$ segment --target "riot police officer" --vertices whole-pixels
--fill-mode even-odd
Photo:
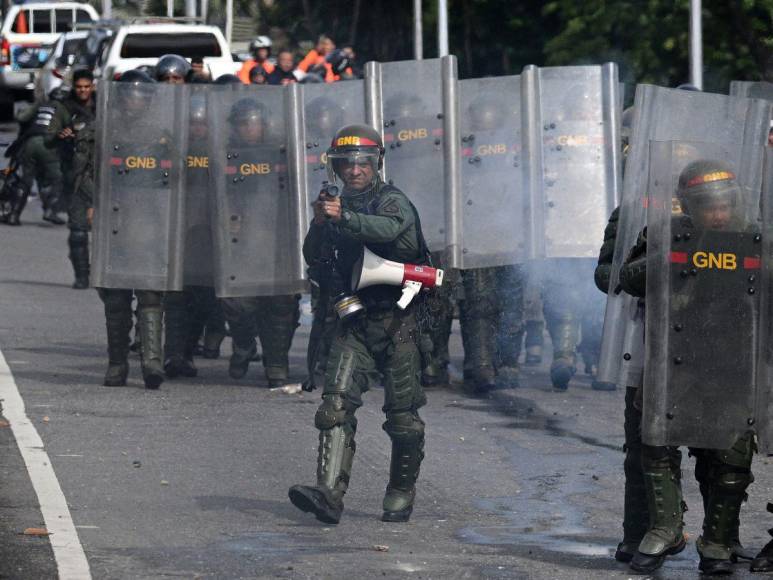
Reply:
[[[233,343],[233,351],[229,364],[229,375],[236,380],[246,376],[250,362],[256,359],[257,352],[256,335],[260,338],[265,375],[270,387],[280,386],[289,379],[289,354],[295,330],[299,324],[300,314],[299,306],[300,296],[296,294],[269,296],[247,296],[223,298],[221,301],[226,320],[230,329]],[[254,98],[243,98],[234,104],[228,118],[231,129],[229,148],[234,151],[240,151],[240,159],[249,159],[250,155],[259,154],[264,144],[268,123],[266,108]]]
[[[155,68],[155,77],[158,82],[173,84],[183,84],[187,81],[191,71],[191,66],[186,59],[179,55],[175,54],[167,54],[159,58]]]
[[[59,153],[55,145],[47,142],[46,137],[58,103],[67,95],[62,89],[54,89],[46,101],[36,106],[31,107],[17,116],[20,126],[19,144],[22,169],[22,186],[12,204],[8,221],[8,225],[19,225],[21,214],[26,204],[33,182],[37,182],[44,211],[42,219],[56,225],[61,225],[65,223],[58,215],[62,208],[64,190]]]
[[[360,125],[343,127],[336,135],[328,152],[327,163],[332,179],[343,181],[343,195],[339,198],[322,191],[314,207],[315,215],[304,242],[304,255],[308,264],[319,271],[324,283],[337,287],[336,309],[339,315],[327,364],[322,402],[315,417],[315,425],[321,431],[316,486],[295,485],[289,489],[290,501],[301,510],[314,513],[319,521],[337,524],[343,511],[343,498],[348,486],[355,449],[356,411],[362,404],[361,396],[379,372],[384,377],[386,422],[382,426],[392,440],[392,456],[389,481],[383,503],[383,521],[407,522],[413,509],[416,482],[424,453],[424,424],[417,410],[427,402],[420,383],[420,357],[417,345],[417,322],[413,304],[403,311],[395,306],[400,294],[400,288],[381,285],[371,286],[352,295],[349,285],[354,264],[365,247],[384,258],[401,262],[426,263],[429,257],[416,210],[403,192],[379,179],[384,150],[380,135],[372,128]]]
[[[71,195],[68,210],[68,227],[70,231],[68,238],[69,257],[73,267],[75,278],[73,289],[84,289],[89,287],[89,239],[90,223],[89,214],[93,204],[94,180],[95,131],[96,112],[95,107],[93,74],[88,70],[77,70],[73,75],[73,86],[71,96],[57,104],[53,118],[47,132],[47,144],[58,145],[65,175]]]
[[[195,377],[198,372],[193,361],[194,345],[191,336],[193,331],[192,322],[194,305],[209,304],[215,300],[213,295],[210,300],[196,300],[195,290],[187,286],[182,292],[165,292],[163,303],[165,327],[164,356],[164,370],[167,378],[174,378],[178,376]],[[168,54],[159,58],[155,70],[155,77],[157,82],[171,84],[184,84],[189,76],[191,68],[186,59],[176,54]],[[202,102],[191,108],[191,123],[196,124],[196,116],[202,116],[206,111]],[[200,139],[193,138],[194,146],[201,148],[201,143],[206,141],[206,134]],[[189,171],[192,181],[198,178],[197,172]],[[206,127],[206,116],[202,120]]]
[[[137,313],[141,338],[141,359],[144,384],[149,389],[157,389],[163,383],[164,377],[162,363],[162,293],[158,291],[139,289],[97,288],[104,305],[106,323],[109,363],[103,385],[108,386],[122,386],[126,385],[129,368],[128,364],[129,336],[132,326],[132,300],[135,295],[138,303]],[[124,114],[138,127],[143,127],[143,113],[151,103],[152,95],[146,88],[146,84],[155,82],[148,75],[140,71],[128,71],[121,76],[118,82],[127,83],[130,87],[122,93],[123,98],[120,105]],[[167,136],[159,136],[158,147],[167,148],[172,140]]]
[[[751,470],[752,456],[755,448],[752,433],[741,436],[728,450],[690,448],[690,452],[696,459],[695,475],[703,498],[704,510],[703,533],[696,545],[700,556],[700,570],[705,574],[732,574],[732,562],[741,551],[738,533],[740,507],[746,497],[746,489],[754,479]],[[635,571],[649,573],[660,567],[667,556],[678,553],[685,547],[681,482],[681,453],[677,447],[659,447],[643,444],[641,449],[644,481],[649,507],[649,526],[630,564]],[[741,192],[732,169],[723,161],[703,159],[688,164],[679,176],[677,196],[683,215],[671,219],[688,220],[696,230],[717,230],[741,232],[750,229],[743,214]],[[620,283],[623,290],[635,296],[645,297],[646,288],[647,234],[645,228],[620,272]]]

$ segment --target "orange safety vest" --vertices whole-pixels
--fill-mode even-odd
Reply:
[[[250,84],[250,72],[257,64],[253,58],[244,62],[238,74],[238,76],[244,84]],[[268,61],[264,61],[262,65],[261,65],[265,72],[266,76],[274,71],[275,67],[273,64]]]

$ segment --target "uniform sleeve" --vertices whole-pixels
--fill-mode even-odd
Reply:
[[[38,112],[38,106],[31,106],[19,111],[15,116],[15,120],[21,124],[30,122],[35,118]]]
[[[637,240],[637,243],[631,251],[620,271],[620,283],[622,290],[631,295],[643,298],[646,294],[646,275],[647,253],[647,232],[646,227],[640,234]]]
[[[619,214],[619,206],[611,214],[607,225],[605,229],[603,242],[601,247],[597,265],[594,274],[594,281],[599,290],[605,293],[609,292],[610,277],[616,239]]]
[[[58,135],[69,123],[69,113],[64,105],[58,102],[55,107],[55,112],[50,124],[47,128],[44,137],[45,144],[49,147],[55,146],[59,142]]]
[[[343,233],[364,243],[388,243],[394,241],[409,228],[414,224],[415,217],[407,199],[400,195],[391,194],[383,198],[374,215],[355,212],[345,209],[339,227]]]

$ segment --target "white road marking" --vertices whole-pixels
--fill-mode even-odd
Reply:
[[[73,522],[67,503],[41,439],[30,419],[26,416],[25,405],[9,368],[3,355],[0,350],[0,398],[3,408],[3,414],[9,423],[24,461],[37,496],[53,550],[59,573],[60,580],[91,580],[91,575],[88,563]]]

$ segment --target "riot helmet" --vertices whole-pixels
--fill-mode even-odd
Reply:
[[[265,106],[251,98],[242,98],[234,104],[228,117],[228,121],[232,126],[236,135],[242,141],[249,144],[255,144],[263,141],[265,129],[266,111]]]
[[[351,188],[352,192],[360,192],[373,186],[378,179],[378,172],[383,165],[384,147],[380,134],[370,126],[364,125],[349,125],[339,130],[336,134],[327,153],[326,163],[329,180],[334,183],[339,180],[347,185],[344,174],[347,168],[353,166],[369,166],[372,170],[372,178],[369,184],[363,184],[363,187]],[[343,193],[347,193],[346,186]]]
[[[175,54],[168,54],[160,57],[156,65],[155,72],[155,77],[157,81],[173,84],[181,84],[185,83],[190,72],[191,66],[186,59],[179,55]]]
[[[214,82],[214,84],[218,85],[239,84],[243,84],[239,77],[233,74],[228,73],[219,76]]]
[[[339,76],[344,74],[351,64],[349,54],[342,49],[335,49],[325,57],[326,61],[329,63],[334,74]]]
[[[149,85],[155,82],[147,73],[139,70],[130,70],[123,73],[120,77],[117,82],[130,85],[119,93],[121,97],[122,105],[130,114],[136,114],[145,111],[153,96],[153,88]]]
[[[191,139],[199,141],[205,139],[207,135],[207,105],[205,96],[201,93],[191,95],[189,109],[189,134]]]
[[[697,92],[703,92],[698,87],[690,83],[684,83],[679,85],[675,88],[678,90],[681,90]]]
[[[742,219],[741,192],[736,180],[736,173],[729,164],[721,160],[700,159],[687,165],[679,175],[677,196],[683,213],[691,217],[696,226],[704,228],[726,230],[739,226]]]
[[[412,118],[424,116],[426,113],[426,107],[424,102],[418,95],[401,92],[396,94],[387,101],[384,107],[384,110],[394,111],[394,115],[398,118]]]
[[[315,134],[327,136],[334,135],[337,128],[342,126],[344,121],[344,111],[343,107],[327,97],[319,97],[311,102],[305,109],[305,121],[308,128]]]
[[[471,122],[470,126],[473,131],[491,131],[501,127],[504,119],[507,118],[504,105],[501,99],[488,94],[480,97],[470,104],[467,111]]]

